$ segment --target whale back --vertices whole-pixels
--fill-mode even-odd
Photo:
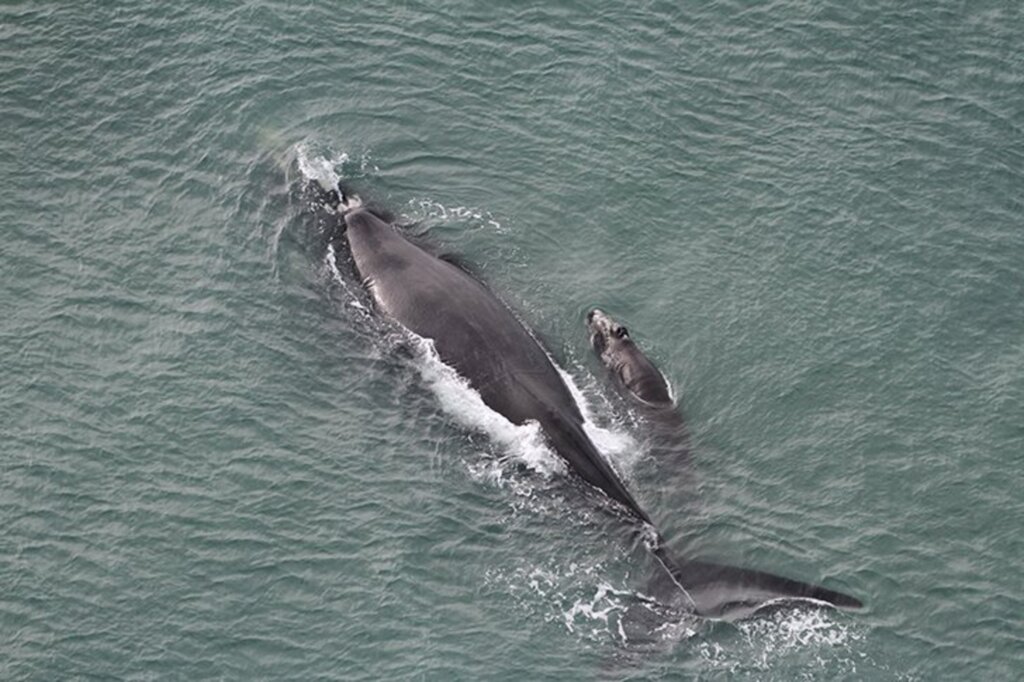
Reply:
[[[667,381],[662,373],[658,369],[636,345],[631,339],[620,351],[614,372],[618,377],[626,391],[638,400],[652,405],[671,406],[673,402]]]
[[[566,386],[544,351],[508,308],[479,281],[450,261],[425,251],[371,213],[360,211],[346,216],[347,235],[357,269],[381,310],[417,335],[431,340],[442,361],[453,368],[479,392],[487,405],[518,425],[529,419],[539,420],[556,405],[573,420],[582,421],[582,417]]]

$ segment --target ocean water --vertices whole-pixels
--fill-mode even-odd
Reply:
[[[6,680],[117,679],[541,680],[640,679],[860,680],[1015,679],[1024,674],[1024,491],[1024,51],[1024,12],[1018,2],[555,2],[528,7],[476,1],[190,3],[6,2],[0,9],[0,255],[0,352],[0,677]],[[505,423],[420,343],[378,316],[325,236],[301,189],[311,178],[340,178],[394,211],[418,233],[464,258],[537,333],[583,402],[592,434],[679,552],[823,583],[865,600],[858,614],[798,606],[731,624],[666,614],[641,646],[627,636],[632,607],[655,568],[621,523],[586,496],[532,427]],[[693,434],[699,505],[682,501],[683,473],[651,457],[637,422],[592,357],[582,322],[593,305],[621,319],[671,380]]]

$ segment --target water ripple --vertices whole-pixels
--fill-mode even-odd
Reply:
[[[1021,635],[1020,522],[1024,507],[1011,477],[1022,447],[1022,183],[1021,16],[1008,5],[790,3],[762,4],[493,7],[420,1],[339,7],[276,2],[139,7],[15,2],[0,8],[0,109],[10,133],[0,145],[4,380],[0,385],[0,472],[3,677],[17,680],[75,677],[316,678],[726,677],[760,679],[1013,678]],[[535,327],[612,432],[631,425],[592,378],[581,315],[596,304],[627,318],[680,391],[696,444],[704,510],[692,519],[673,505],[672,476],[628,448],[617,454],[641,497],[657,503],[674,540],[708,555],[838,584],[868,600],[865,614],[787,613],[739,626],[675,627],[653,650],[624,647],[618,623],[647,580],[645,558],[563,478],[542,475],[447,410],[421,369],[398,350],[325,260],[325,236],[295,190],[295,145],[349,154],[336,170],[480,267],[481,275]]]

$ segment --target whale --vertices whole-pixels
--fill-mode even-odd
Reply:
[[[371,296],[376,311],[432,343],[440,360],[464,379],[488,407],[515,424],[537,423],[552,450],[566,462],[568,470],[605,498],[613,510],[628,521],[696,614],[710,618],[729,618],[731,614],[743,615],[763,604],[782,598],[804,598],[843,608],[860,608],[859,600],[830,589],[761,572],[704,562],[681,560],[670,552],[651,518],[585,432],[583,414],[546,350],[518,316],[460,261],[440,255],[402,232],[386,212],[363,202],[340,187],[321,188],[322,208],[336,217],[333,242],[348,250],[357,275]]]
[[[594,308],[586,314],[586,324],[593,350],[610,375],[617,390],[624,394],[634,410],[640,417],[649,436],[652,458],[691,479],[690,486],[693,478],[692,456],[689,433],[684,419],[673,396],[668,380],[637,344],[626,327],[600,309]]]

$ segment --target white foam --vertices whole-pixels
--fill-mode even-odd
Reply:
[[[420,371],[428,386],[437,397],[443,409],[454,417],[461,426],[486,434],[498,446],[504,455],[547,477],[566,474],[567,470],[566,462],[550,448],[539,425],[535,422],[519,425],[514,424],[485,404],[480,395],[454,369],[443,363],[434,348],[433,342],[410,333],[418,347],[420,358]],[[580,408],[585,420],[584,428],[603,456],[611,460],[617,469],[628,471],[637,458],[638,448],[633,438],[624,430],[597,426],[594,422],[590,406],[583,393],[566,371],[554,365]],[[508,488],[525,495],[524,482],[509,476],[504,461],[492,461],[469,464],[469,472],[476,480]]]
[[[833,619],[833,612],[827,608],[794,607],[780,610],[765,617],[761,616],[738,622],[737,626],[751,642],[758,642],[765,646],[766,651],[770,652],[810,646],[841,646],[860,638],[848,626]]]
[[[369,316],[370,312],[359,300],[343,277],[337,265],[336,253],[333,244],[328,244],[325,257],[325,262],[332,279],[342,287],[348,296],[348,305],[355,309],[365,316]]]
[[[410,213],[406,218],[417,221],[439,222],[459,221],[488,227],[498,232],[504,232],[502,224],[489,212],[478,208],[462,206],[448,207],[443,204],[432,199],[425,198],[413,199],[408,202]]]
[[[709,673],[761,677],[774,671],[809,666],[852,673],[863,656],[856,651],[856,646],[865,636],[832,609],[809,606],[794,606],[711,629],[704,626],[706,622],[685,609],[675,609],[665,604],[638,620],[637,606],[652,601],[632,584],[628,574],[614,577],[615,569],[602,561],[565,561],[563,557],[522,558],[518,566],[504,566],[487,572],[487,582],[498,585],[510,595],[517,607],[548,622],[560,624],[567,632],[586,640],[610,642],[626,647],[660,645],[673,646],[680,641],[695,638],[692,645]]]
[[[571,632],[575,631],[578,618],[591,627],[592,634],[598,634],[602,629],[610,631],[608,627],[609,617],[613,612],[622,611],[622,604],[608,598],[612,592],[610,586],[606,582],[598,585],[593,595],[589,597],[585,596],[579,599],[568,609],[563,614],[567,629]]]
[[[848,674],[856,671],[856,660],[851,649],[864,637],[849,625],[837,620],[835,612],[827,608],[795,607],[757,616],[734,624],[742,637],[724,643],[713,641],[701,642],[698,651],[709,667],[732,674],[742,673],[763,675],[779,668],[791,668],[794,664],[800,666],[812,665],[817,669],[827,669]]]
[[[336,189],[342,180],[352,176],[362,177],[374,173],[380,173],[379,168],[373,163],[370,151],[364,151],[355,161],[347,151],[336,151],[305,141],[296,144],[292,149],[299,172],[306,180],[318,182],[325,190]]]
[[[514,424],[487,406],[477,392],[471,388],[467,381],[441,360],[434,348],[432,341],[410,333],[419,352],[419,369],[427,385],[437,397],[444,410],[452,415],[461,426],[487,434],[507,455],[515,458],[533,470],[545,476],[566,473],[565,462],[547,446],[538,423],[532,422],[522,425]],[[477,471],[485,477],[497,483],[503,480],[504,470],[485,469]]]
[[[349,159],[348,153],[342,152],[327,156],[317,154],[311,150],[307,143],[298,143],[295,148],[295,155],[299,171],[307,180],[318,182],[325,190],[336,189],[342,177],[338,171]]]
[[[517,606],[529,612],[531,617],[541,617],[547,622],[560,624],[568,632],[585,640],[629,646],[633,641],[627,633],[625,623],[630,617],[629,612],[643,596],[635,591],[628,583],[628,576],[609,579],[609,567],[602,562],[572,561],[564,564],[560,557],[551,557],[544,566],[534,563],[537,559],[525,560],[519,567],[505,567],[491,571],[487,575],[487,582],[498,584],[512,596]],[[695,635],[696,620],[689,613],[683,613],[678,620],[666,619],[645,635],[649,641],[672,642]]]
[[[609,428],[600,426],[596,423],[592,405],[571,375],[552,361],[578,406],[584,418],[584,429],[599,450],[613,465],[621,473],[630,471],[640,455],[640,447],[633,437],[624,429],[613,427]]]

